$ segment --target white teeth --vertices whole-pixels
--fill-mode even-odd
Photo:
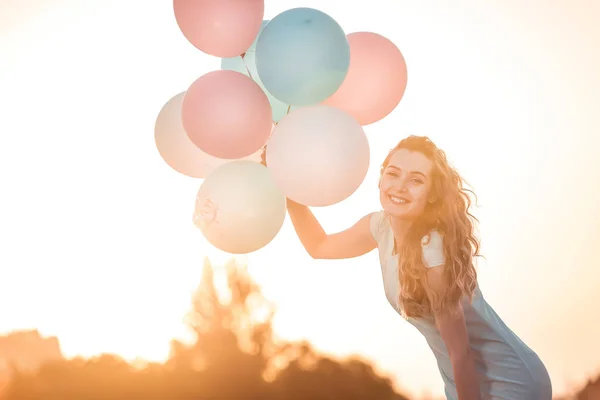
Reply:
[[[403,199],[394,196],[390,196],[391,201],[398,204],[403,204],[407,203],[407,201]]]

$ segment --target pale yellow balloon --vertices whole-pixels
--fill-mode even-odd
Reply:
[[[235,160],[224,164],[215,169],[206,177],[197,194],[194,216],[194,222],[209,242],[218,249],[233,254],[246,254],[256,251],[270,243],[280,230],[284,223],[286,212],[286,200],[273,178],[270,170],[261,164],[246,160]]]
[[[266,161],[268,166],[273,172],[274,179],[285,196],[298,203],[309,206],[328,206],[345,200],[362,184],[369,168],[370,152],[368,140],[361,125],[349,114],[339,109],[326,105],[318,105],[296,109],[282,119],[273,131],[267,143]]]
[[[158,150],[162,158],[171,168],[180,173],[193,178],[205,178],[213,169],[233,160],[227,159],[217,158],[202,151],[190,140],[183,127],[181,114],[183,98],[186,92],[182,92],[173,97],[164,105],[156,119],[155,128],[155,142]],[[261,150],[241,159],[260,163],[262,150]]]

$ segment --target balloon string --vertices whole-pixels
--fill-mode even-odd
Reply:
[[[253,80],[255,80],[254,79],[246,63],[245,57],[247,53],[246,52],[241,55],[242,62],[243,60],[244,67],[246,71],[247,72],[249,77]]]
[[[254,79],[250,71],[246,62],[245,57],[247,53],[245,52],[240,55],[245,69],[250,79],[254,80]],[[261,164],[265,165],[266,167],[266,142],[265,144],[262,148],[261,157]],[[288,111],[289,113],[289,109],[288,107]],[[274,124],[277,125],[277,123]]]
[[[246,62],[245,57],[247,53],[245,52],[240,55],[240,56],[243,62],[244,66],[245,69],[251,79],[254,80],[254,78],[251,73]],[[288,105],[287,112],[286,110],[286,115],[288,115],[290,113],[291,109],[291,105]],[[279,124],[277,123],[279,122],[275,122],[275,125]]]
[[[240,55],[240,56],[244,65],[244,67],[249,77],[254,80],[254,79],[250,71],[246,62],[245,57],[247,53],[245,52]],[[262,147],[261,158],[261,164],[265,165],[266,167],[266,150],[267,144],[265,143],[266,144]],[[286,115],[290,114],[291,106],[292,105],[288,105],[287,112],[286,110]],[[274,125],[277,126],[279,122],[274,122]]]

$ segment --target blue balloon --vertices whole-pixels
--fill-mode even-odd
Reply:
[[[321,11],[309,8],[294,8],[286,11],[278,15],[267,24],[258,38],[256,49],[256,65],[259,77],[267,91],[284,103],[300,106],[307,106],[320,103],[334,94],[341,85],[347,75],[350,59],[350,48],[344,31],[334,19]]]
[[[252,45],[246,52],[243,58],[239,56],[228,58],[222,58],[221,63],[221,69],[237,71],[246,75],[253,79],[264,91],[270,103],[272,111],[272,118],[275,123],[279,122],[290,110],[290,105],[284,103],[268,92],[259,77],[256,66],[256,54],[255,52],[257,41],[260,36],[262,31],[269,21],[270,20],[264,20],[261,26],[261,29]]]

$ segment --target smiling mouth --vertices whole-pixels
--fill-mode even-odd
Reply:
[[[409,201],[407,198],[400,196],[390,196],[392,195],[388,196],[388,197],[392,203],[400,205],[402,205],[410,203],[410,199]]]

